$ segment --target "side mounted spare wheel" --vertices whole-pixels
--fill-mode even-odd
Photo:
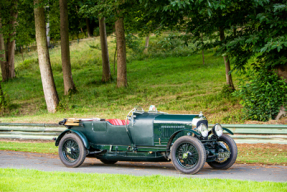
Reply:
[[[64,135],[59,144],[58,153],[59,151],[59,156],[63,164],[68,167],[77,167],[81,165],[84,161],[85,160],[87,151],[81,139],[74,133],[69,133],[65,135]]]
[[[172,147],[171,154],[171,159],[174,166],[177,170],[183,173],[188,174],[194,174],[200,171],[204,165],[206,161],[206,153],[205,149],[203,145],[197,138],[189,136],[184,136],[179,138],[174,142],[174,143]]]

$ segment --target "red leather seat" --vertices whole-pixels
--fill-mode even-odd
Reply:
[[[125,120],[115,119],[107,119],[105,120],[109,122],[113,125],[126,125],[126,121]],[[127,124],[129,124],[129,121],[127,121]]]

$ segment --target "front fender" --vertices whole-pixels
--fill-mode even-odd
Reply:
[[[167,144],[166,151],[166,158],[168,158],[168,155],[167,155],[169,151],[171,144],[173,140],[177,134],[183,131],[186,131],[194,133],[196,135],[201,135],[199,133],[191,129],[184,129],[177,131],[174,133],[172,135],[169,140]]]
[[[71,133],[74,133],[79,136],[83,143],[86,149],[89,149],[90,147],[89,143],[85,135],[81,132],[76,130],[68,129],[64,131],[58,136],[58,137],[55,142],[55,146],[58,146],[60,142],[60,141],[63,137],[65,134],[73,132]]]
[[[222,129],[229,133],[229,134],[234,135],[232,131],[228,129],[223,127]]]

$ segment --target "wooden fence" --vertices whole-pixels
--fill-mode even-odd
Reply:
[[[268,143],[287,144],[287,125],[277,125],[255,124],[223,124],[222,126],[229,129],[234,133],[233,137],[237,143]],[[32,139],[51,140],[59,135],[63,131],[67,128],[56,124],[35,124],[13,123],[0,123],[0,138],[21,139]],[[209,128],[212,128],[213,125],[209,125]]]

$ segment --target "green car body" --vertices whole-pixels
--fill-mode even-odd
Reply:
[[[192,141],[184,141],[174,158],[181,164],[183,163],[183,169],[187,168],[189,173],[195,173],[200,170],[191,170],[193,166],[185,166],[191,164],[198,164],[197,160],[204,157],[204,162],[215,162],[218,158],[219,149],[222,144],[216,145],[218,138],[211,133],[214,131],[209,131],[207,137],[203,137],[197,129],[200,125],[208,127],[208,123],[206,119],[202,114],[198,115],[182,115],[168,114],[155,111],[147,112],[135,108],[132,113],[128,118],[129,122],[127,125],[113,125],[104,119],[100,119],[78,120],[78,123],[72,124],[67,123],[67,118],[59,123],[69,128],[60,134],[56,141],[56,146],[60,145],[59,150],[59,154],[63,163],[67,166],[78,167],[78,163],[74,165],[72,161],[77,158],[77,154],[70,158],[71,150],[77,151],[73,148],[68,146],[73,142],[72,138],[68,139],[65,143],[61,145],[61,140],[68,134],[73,134],[77,136],[81,142],[76,145],[83,145],[86,151],[84,155],[90,157],[94,157],[99,159],[104,162],[129,161],[138,161],[161,162],[172,160],[171,153],[173,144],[180,138],[192,139]],[[225,148],[230,150],[230,146],[222,149],[222,153],[229,152]],[[205,154],[201,157],[198,149],[203,150]],[[184,154],[178,155],[182,149],[186,150]],[[197,147],[198,143],[205,147]],[[186,158],[190,156],[190,161]],[[68,164],[64,163],[68,159]],[[230,133],[231,131],[224,129]],[[195,144],[192,143],[195,139]],[[179,169],[181,172],[185,172]],[[236,154],[237,156],[237,147]]]

